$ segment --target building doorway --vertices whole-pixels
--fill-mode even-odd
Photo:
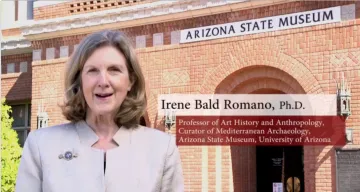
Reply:
[[[282,192],[304,192],[304,175],[303,152],[303,147],[299,146],[288,146],[284,147],[272,146],[257,146],[256,149],[257,190],[257,192],[271,191]]]

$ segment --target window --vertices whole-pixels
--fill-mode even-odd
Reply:
[[[14,63],[11,63],[7,64],[7,73],[15,73],[15,64]]]
[[[20,72],[27,72],[27,62],[21,62],[20,65]]]
[[[29,104],[23,104],[19,105],[12,105],[12,112],[10,115],[14,120],[12,126],[13,129],[17,132],[19,141],[19,143],[23,148],[26,139],[30,130],[31,119],[31,105]]]
[[[33,13],[34,5],[34,1],[37,1],[35,0],[28,0],[27,3],[27,20],[33,20]]]

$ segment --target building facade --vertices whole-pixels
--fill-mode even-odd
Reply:
[[[25,140],[28,132],[39,127],[39,118],[46,118],[48,126],[66,122],[58,106],[63,100],[64,92],[63,85],[65,64],[83,37],[90,33],[105,29],[121,30],[130,37],[136,49],[146,80],[148,104],[145,120],[147,126],[155,128],[175,134],[176,126],[167,131],[157,111],[157,98],[158,94],[177,93],[210,94],[217,93],[238,94],[336,94],[338,82],[343,79],[351,85],[351,114],[346,121],[348,144],[343,146],[266,147],[244,146],[179,146],[185,177],[185,191],[236,192],[274,191],[272,183],[281,183],[284,191],[326,192],[360,190],[360,186],[355,181],[356,176],[360,175],[359,155],[350,155],[348,170],[339,163],[340,154],[360,149],[360,1],[348,1],[244,0],[240,1],[212,0],[177,0],[171,1],[149,0],[92,0],[86,1],[78,0],[47,3],[35,1],[26,5],[19,6],[20,0],[10,5],[2,4],[2,9],[15,10],[10,12],[14,17],[13,22],[2,28],[1,51],[1,79],[2,89],[1,96],[13,107],[14,127],[18,133],[22,144]],[[292,13],[288,21],[282,20],[283,29],[271,29],[270,23],[260,22],[265,18],[272,19]],[[211,26],[233,23],[245,22],[239,30],[247,31],[249,34],[232,34],[231,24],[218,29]],[[328,8],[335,11],[321,16],[313,13],[317,10],[324,10]],[[334,19],[335,22],[308,24],[321,17],[325,20]],[[282,165],[282,169],[274,168],[273,160],[278,158]],[[26,16],[19,16],[22,7],[27,10],[27,19],[18,20]],[[301,188],[296,190],[293,185],[297,182]],[[303,13],[312,13],[307,16],[299,17]],[[259,26],[253,26],[258,18]]]

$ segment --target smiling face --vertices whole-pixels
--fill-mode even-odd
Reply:
[[[118,110],[125,98],[128,92],[131,88],[131,84],[125,58],[123,54],[115,48],[111,46],[106,46],[95,50],[85,63],[81,74],[82,90],[90,113],[97,115],[114,115]]]

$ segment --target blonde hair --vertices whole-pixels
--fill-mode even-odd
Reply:
[[[115,48],[124,55],[125,58],[130,80],[132,87],[120,107],[115,117],[114,121],[119,127],[122,126],[129,128],[133,127],[139,124],[140,120],[146,109],[145,80],[136,55],[135,51],[132,46],[130,41],[122,32],[106,30],[91,34],[84,38],[80,43],[69,60],[65,73],[65,102],[62,107],[61,105],[63,114],[68,121],[75,122],[85,120],[87,108],[87,106],[81,87],[81,72],[87,59],[91,56],[94,51],[101,47],[107,46],[111,46]]]

